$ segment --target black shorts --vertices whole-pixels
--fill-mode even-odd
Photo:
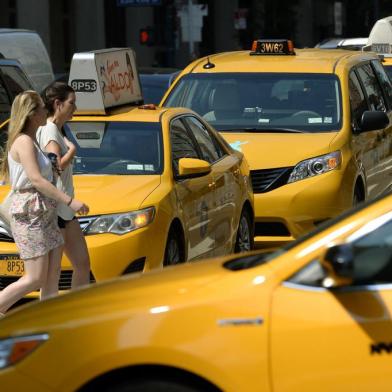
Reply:
[[[75,217],[70,220],[65,220],[59,216],[58,217],[58,225],[60,229],[64,229],[65,228],[67,223],[77,218],[75,218]]]

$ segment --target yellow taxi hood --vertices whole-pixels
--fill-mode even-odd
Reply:
[[[223,263],[229,259],[233,259],[233,255],[228,257],[185,264],[166,268],[162,271],[152,271],[147,273],[121,277],[69,292],[61,296],[44,301],[21,306],[9,312],[6,317],[0,320],[0,338],[12,335],[27,334],[39,330],[48,332],[52,329],[59,328],[63,325],[71,326],[73,322],[80,323],[87,319],[102,320],[117,317],[128,317],[136,313],[148,315],[173,310],[203,306],[221,301],[226,302],[243,295],[247,290],[260,289],[270,290],[271,285],[266,283],[272,280],[273,271],[268,263],[252,268],[236,271],[230,270],[223,267]],[[264,283],[256,287],[255,278],[262,277]]]
[[[278,167],[292,166],[303,160],[325,154],[330,152],[330,144],[336,136],[336,132],[325,133],[247,133],[219,132],[233,148],[243,152],[248,162],[251,169],[256,169]]]
[[[131,211],[131,210],[138,209],[147,196],[149,195],[160,185],[161,179],[161,175],[116,175],[74,175],[74,185],[77,198],[88,204],[90,208],[90,215]]]

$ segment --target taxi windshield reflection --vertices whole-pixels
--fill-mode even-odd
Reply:
[[[341,97],[339,81],[335,75],[323,74],[283,73],[196,73],[183,76],[164,104],[171,107],[180,106],[190,108],[200,114],[218,130],[225,131],[233,130],[237,131],[250,129],[264,132],[269,129],[292,129],[307,132],[325,132],[336,131],[341,128]]]
[[[78,147],[73,164],[73,174],[100,174],[123,175],[152,175],[161,174],[163,167],[161,125],[157,123],[127,122],[71,122],[66,124],[65,129],[66,136]]]

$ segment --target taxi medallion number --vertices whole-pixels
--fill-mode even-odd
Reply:
[[[4,255],[0,255],[0,276],[22,276],[24,273],[24,262],[20,259],[19,255],[11,254],[2,254]]]

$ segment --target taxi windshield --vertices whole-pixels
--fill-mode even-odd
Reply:
[[[152,175],[161,174],[163,169],[163,156],[161,127],[160,123],[126,122],[69,122],[64,126],[66,135],[78,148],[73,163],[73,174],[100,174],[123,175]]]
[[[341,97],[339,81],[335,75],[325,74],[277,73],[195,73],[183,76],[163,105],[169,107],[181,106],[190,108],[198,113],[219,131],[235,131],[286,132],[290,131],[313,132],[323,132],[336,131],[341,128]]]

